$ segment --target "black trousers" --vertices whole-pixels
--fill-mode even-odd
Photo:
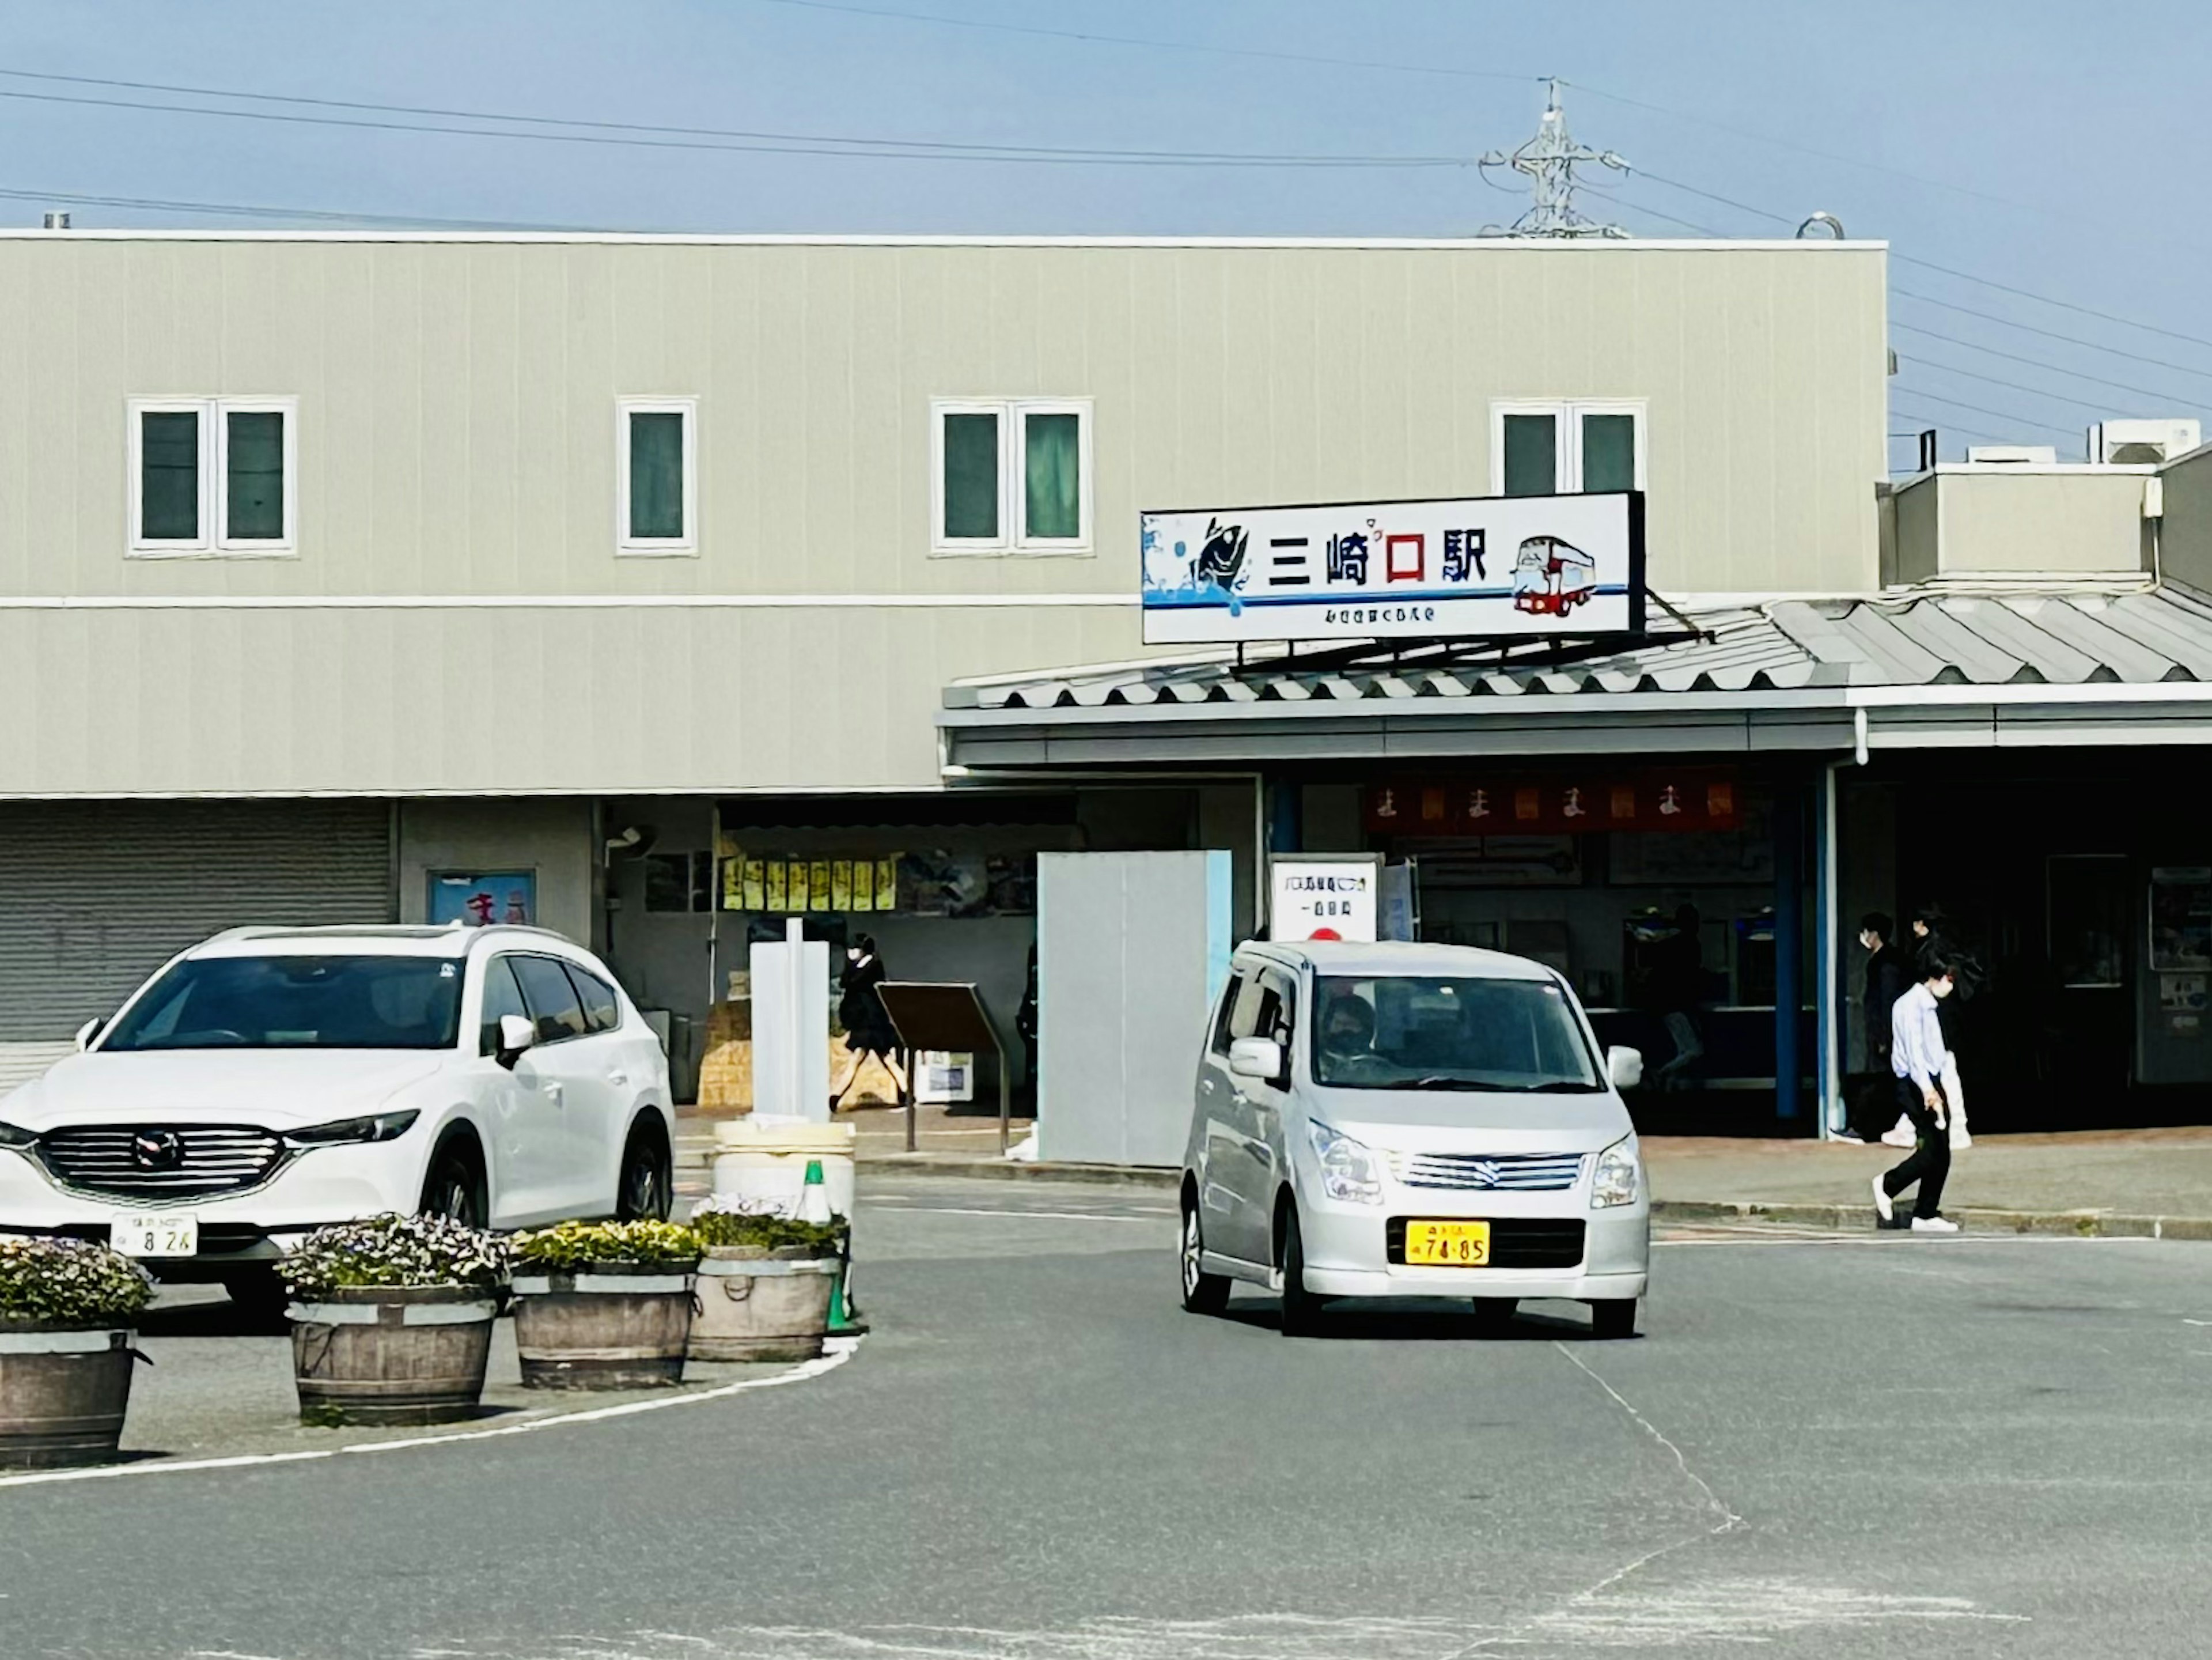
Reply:
[[[1935,1112],[1927,1105],[1919,1086],[1909,1078],[1895,1079],[1897,1107],[1911,1118],[1917,1137],[1913,1152],[1883,1177],[1883,1189],[1893,1199],[1917,1182],[1919,1186],[1913,1214],[1923,1219],[1939,1215],[1941,1196],[1949,1172],[1952,1154],[1948,1128],[1937,1126]]]

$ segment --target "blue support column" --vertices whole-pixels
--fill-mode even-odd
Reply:
[[[1792,1123],[1800,1116],[1802,1104],[1800,1024],[1802,994],[1803,922],[1802,908],[1802,854],[1805,787],[1801,781],[1793,777],[1778,784],[1772,821],[1775,876],[1774,905],[1776,1109],[1778,1120]]]
[[[1267,798],[1267,853],[1288,854],[1303,851],[1302,786],[1294,780],[1273,779],[1268,782]]]

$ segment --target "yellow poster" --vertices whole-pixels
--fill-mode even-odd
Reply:
[[[720,903],[722,909],[732,911],[742,909],[741,858],[726,856],[721,858],[721,895]]]
[[[875,889],[876,908],[878,911],[890,911],[896,909],[896,879],[897,855],[877,860]]]
[[[868,912],[873,910],[874,861],[867,860],[853,860],[851,870],[852,888],[851,896],[851,909],[856,912]]]
[[[823,910],[831,909],[831,866],[829,860],[817,860],[811,861],[811,900],[810,909]]]
[[[786,881],[786,866],[779,860],[768,861],[765,869],[763,910],[773,913],[784,911],[787,908]]]
[[[763,860],[741,856],[743,908],[746,911],[757,913],[766,909],[764,880],[766,866]]]
[[[830,886],[831,910],[844,912],[852,909],[853,876],[853,861],[847,860],[836,860],[831,862]]]

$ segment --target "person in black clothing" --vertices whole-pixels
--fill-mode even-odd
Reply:
[[[848,962],[841,975],[839,1018],[846,1033],[846,1046],[854,1056],[852,1070],[830,1102],[834,1110],[853,1087],[871,1053],[881,1060],[896,1082],[898,1076],[893,1060],[898,1041],[876,988],[889,976],[872,935],[857,934],[847,952]]]
[[[1869,955],[1863,969],[1863,1006],[1868,1048],[1868,1069],[1874,1076],[1852,1110],[1847,1132],[1852,1138],[1869,1141],[1878,1139],[1890,1124],[1893,1108],[1890,1068],[1893,1012],[1896,1002],[1914,982],[1905,954],[1893,942],[1895,924],[1886,913],[1870,912],[1863,916],[1858,939]]]
[[[1655,1079],[1662,1089],[1690,1087],[1689,1070],[1705,1052],[1692,1012],[1704,1000],[1705,985],[1698,936],[1700,916],[1694,905],[1685,903],[1677,908],[1672,933],[1655,945],[1648,983],[1650,1006],[1660,1014],[1675,1053],[1656,1070]]]

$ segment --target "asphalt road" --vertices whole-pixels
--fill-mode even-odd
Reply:
[[[1157,1194],[918,1180],[864,1196],[856,1292],[878,1328],[848,1365],[804,1383],[641,1415],[370,1456],[0,1488],[0,1654],[28,1657],[476,1660],[1449,1660],[1613,1652],[1770,1657],[2197,1655],[2212,1618],[2212,1246],[2153,1242],[1686,1234],[1663,1246],[1642,1339],[1590,1341],[1581,1310],[1539,1304],[1493,1339],[1445,1304],[1344,1319],[1322,1340],[1281,1340],[1270,1298],[1240,1292],[1226,1320],[1185,1316],[1173,1302],[1172,1222]]]

